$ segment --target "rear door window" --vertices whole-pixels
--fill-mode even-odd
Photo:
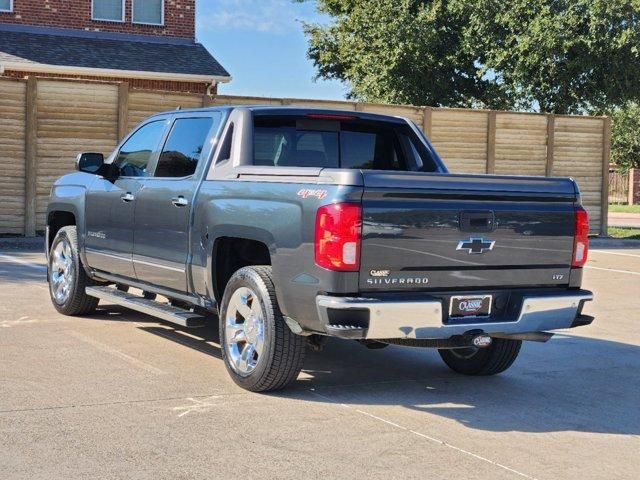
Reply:
[[[214,119],[210,117],[203,117],[199,118],[180,118],[176,119],[159,158],[154,177],[184,177],[193,175],[200,160],[205,146],[205,142],[214,123]]]
[[[281,166],[389,170],[412,170],[437,171],[436,163],[425,152],[421,153],[414,133],[408,125],[387,122],[362,120],[355,118],[351,120],[317,120],[304,117],[284,116],[257,116],[254,120],[254,165],[269,166]]]

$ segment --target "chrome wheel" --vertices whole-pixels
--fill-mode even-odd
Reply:
[[[247,376],[253,371],[259,362],[264,349],[264,314],[257,296],[252,290],[246,287],[241,287],[236,290],[230,298],[226,313],[225,324],[225,347],[232,367],[240,376]]]
[[[73,287],[74,277],[74,264],[72,254],[72,249],[68,239],[62,238],[56,245],[51,252],[50,275],[50,287],[52,295],[57,303],[61,305],[67,301]]]

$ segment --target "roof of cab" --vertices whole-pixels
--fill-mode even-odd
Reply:
[[[351,110],[341,109],[313,108],[297,106],[249,105],[220,105],[211,107],[199,108],[181,109],[156,113],[153,117],[173,114],[196,113],[220,111],[229,111],[237,109],[244,109],[258,114],[281,115],[301,115],[309,114],[332,115],[348,115],[356,118],[368,120],[380,120],[396,122],[402,121],[402,117],[391,116],[382,114],[364,112]]]

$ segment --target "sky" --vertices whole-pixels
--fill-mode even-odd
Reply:
[[[197,0],[196,11],[196,37],[233,76],[231,83],[219,85],[219,94],[298,98],[343,100],[348,88],[338,81],[313,80],[316,73],[312,63],[307,57],[307,41],[303,33],[302,22],[325,23],[329,20],[315,11],[315,2],[294,3],[290,0]]]

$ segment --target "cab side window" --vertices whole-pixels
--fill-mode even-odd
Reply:
[[[130,177],[141,177],[148,176],[147,169],[150,160],[157,149],[166,125],[165,120],[157,120],[144,125],[135,132],[122,146],[114,162],[119,169],[120,175]]]
[[[201,158],[205,142],[215,120],[209,116],[201,118],[179,118],[175,122],[160,155],[154,177],[186,177],[194,174],[198,163]]]

